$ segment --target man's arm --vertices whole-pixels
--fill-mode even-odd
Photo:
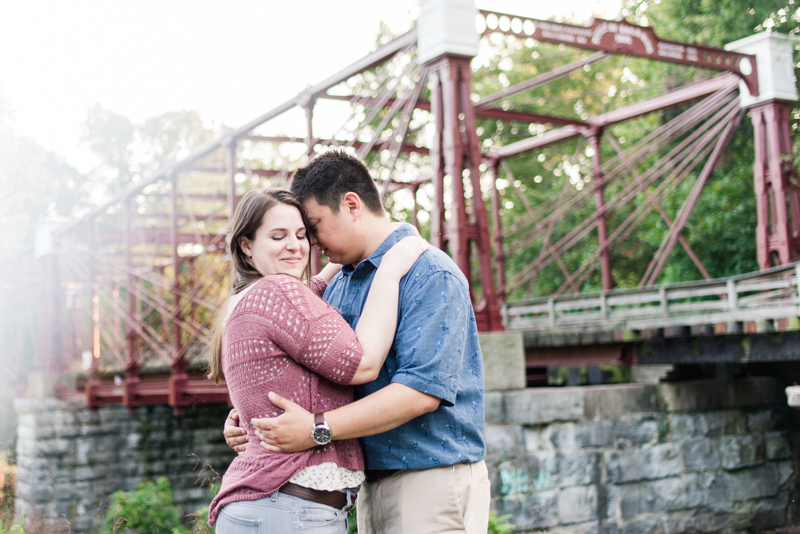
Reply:
[[[397,427],[419,416],[436,410],[439,406],[440,400],[433,396],[423,393],[399,383],[393,383],[372,394],[355,402],[326,413],[325,418],[335,440],[352,439],[382,433]],[[306,450],[317,446],[310,437],[314,422],[313,414],[274,393],[269,393],[269,399],[285,413],[275,418],[255,419],[251,421],[262,441],[262,446],[267,450],[277,452],[294,452]]]
[[[404,290],[403,318],[395,339],[397,368],[394,372],[391,384],[349,405],[325,413],[325,419],[331,429],[334,439],[347,439],[377,434],[393,429],[419,416],[437,409],[441,403],[454,405],[457,393],[456,380],[462,368],[462,349],[467,329],[457,327],[470,320],[471,304],[465,282],[449,272],[435,271]],[[314,417],[307,411],[280,405],[271,398],[272,402],[287,412],[276,418],[253,420],[254,428],[261,429],[262,445],[265,441],[277,451],[292,452],[309,449],[315,445],[310,437]]]

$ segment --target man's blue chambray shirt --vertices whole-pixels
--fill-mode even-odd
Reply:
[[[485,457],[484,432],[484,375],[476,324],[466,279],[453,261],[441,250],[431,246],[419,259],[400,283],[398,325],[395,340],[377,379],[371,383],[355,386],[355,398],[360,399],[394,382],[399,383],[441,399],[440,407],[390,431],[361,439],[367,469],[422,469],[478,461]],[[399,240],[414,233],[410,226],[402,225],[391,234],[374,253],[354,267],[346,266],[333,278],[324,295],[325,300],[338,310],[354,330],[364,307],[370,286],[384,254]]]

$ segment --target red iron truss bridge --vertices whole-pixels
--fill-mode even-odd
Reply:
[[[652,29],[621,21],[595,20],[585,27],[480,10],[477,14],[477,32],[487,39],[496,33],[563,45],[575,51],[580,59],[478,98],[472,91],[471,58],[447,52],[423,63],[417,61],[418,36],[415,28],[300,94],[161,169],[79,219],[44,229],[38,251],[3,262],[0,273],[2,342],[22,377],[30,374],[80,376],[78,386],[89,406],[170,404],[178,413],[191,404],[227,402],[226,384],[215,385],[203,377],[211,322],[225,296],[228,265],[225,249],[227,221],[242,194],[253,187],[287,186],[292,170],[322,150],[340,146],[366,159],[391,212],[405,206],[411,223],[429,225],[432,244],[448,251],[472,284],[476,314],[481,331],[512,329],[559,333],[625,330],[679,326],[744,322],[743,310],[764,304],[784,310],[771,320],[799,316],[795,261],[800,250],[800,201],[792,159],[789,120],[790,100],[770,99],[744,108],[740,102],[740,86],[753,98],[759,95],[758,61],[755,55],[662,40]],[[769,275],[759,288],[747,281],[714,281],[681,233],[741,119],[749,112],[755,131],[754,175],[759,223],[754,230],[761,269],[789,266]],[[603,114],[576,118],[552,116],[515,104],[514,97],[557,80],[616,54],[689,65],[707,74],[705,79]],[[578,151],[593,148],[584,188],[577,187],[565,175],[560,193],[534,206],[519,187],[534,177],[513,175],[508,163],[518,156],[578,139]],[[668,228],[636,290],[613,290],[610,250],[639,230],[649,214],[658,213]],[[683,247],[704,280],[685,287],[655,287],[673,249]],[[609,127],[676,106],[682,110],[636,143],[623,146]],[[505,146],[482,146],[475,122],[485,119],[526,125],[536,133]],[[564,279],[556,293],[543,299],[508,302],[506,296],[530,288],[547,266],[557,266]],[[503,178],[525,208],[525,215],[503,224],[499,180]],[[687,180],[694,180],[678,212],[671,217],[661,204]],[[508,273],[506,262],[517,250],[541,251],[526,267]],[[589,243],[594,251],[579,267],[570,269],[564,259],[573,248]],[[299,126],[298,136],[276,135],[271,127],[279,117]],[[565,229],[567,215],[588,205],[591,215]],[[333,109],[343,118],[337,127],[321,126],[319,117]],[[582,294],[588,280],[599,272],[603,292]],[[626,218],[612,227],[608,217],[625,207]],[[264,168],[262,154],[275,154],[276,167]],[[614,156],[602,161],[601,144],[613,147]],[[315,270],[321,265],[318,252],[311,258]],[[36,299],[19,296],[34,287]],[[69,384],[61,386],[61,394],[71,394]]]

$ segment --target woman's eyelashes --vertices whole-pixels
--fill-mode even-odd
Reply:
[[[276,241],[280,241],[284,239],[286,236],[286,234],[276,234],[272,236],[272,240]],[[303,233],[299,233],[295,236],[298,241],[302,241],[306,239],[306,235],[303,231]]]

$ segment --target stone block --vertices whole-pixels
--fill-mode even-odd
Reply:
[[[540,464],[537,457],[530,455],[522,455],[503,461],[498,461],[492,458],[488,458],[488,464],[492,488],[491,493],[496,496],[509,497],[520,494],[527,494],[534,490],[534,482],[538,476]]]
[[[660,514],[659,519],[666,532],[683,533],[719,532],[728,534],[735,531],[733,511],[731,507],[726,508],[705,506],[700,508]]]
[[[765,461],[765,447],[763,442],[760,438],[750,435],[744,436],[727,436],[720,438],[719,449],[722,467],[729,470],[753,466],[761,464]]]
[[[571,524],[568,526],[560,527],[547,531],[547,534],[619,534],[620,531],[616,525],[611,525],[605,524],[599,521],[590,521],[585,523],[575,524]]]
[[[779,463],[768,463],[760,466],[730,471],[718,471],[709,476],[707,483],[711,498],[713,502],[736,501],[742,501],[751,499],[773,497],[777,496],[781,486],[791,475],[791,467],[787,461],[788,470]]]
[[[607,482],[614,484],[661,478],[678,475],[682,472],[677,444],[671,443],[652,446],[645,446],[623,451],[605,451],[605,459],[607,475]]]
[[[125,423],[129,423],[134,419],[123,406],[115,406],[113,407],[106,407],[99,410],[100,423],[111,423],[116,422]]]
[[[773,432],[765,435],[763,439],[765,447],[766,458],[769,460],[781,460],[791,458],[791,449],[789,439],[787,434],[783,432]]]
[[[781,405],[785,402],[779,382],[771,377],[753,377],[745,379],[727,381],[703,380],[688,382],[664,383],[658,385],[659,394],[667,410],[671,412],[685,412],[704,411],[737,408],[763,407],[777,405]]]
[[[592,485],[590,486],[580,486],[561,489],[558,495],[558,506],[560,523],[565,525],[590,521],[597,519],[598,497],[598,493],[597,486]]]
[[[688,472],[694,471],[715,470],[720,468],[721,462],[716,439],[712,438],[706,439],[705,438],[687,440],[680,443],[681,456],[684,470]]]
[[[743,524],[746,520],[749,529],[754,532],[766,532],[770,530],[787,525],[788,521],[787,506],[788,496],[784,493],[775,498],[745,502],[739,511]]]
[[[619,385],[595,386],[585,388],[584,403],[584,419],[604,419],[631,413],[650,412],[658,411],[660,402],[657,388],[651,385],[637,384],[623,384]]]
[[[488,423],[503,423],[505,418],[503,408],[503,394],[499,392],[486,392],[485,397],[485,421]],[[209,436],[208,442],[218,439],[218,434],[213,436]]]
[[[600,483],[601,474],[600,467],[601,453],[588,450],[575,450],[571,451],[547,451],[529,454],[538,460],[538,469],[536,474],[531,476],[533,489],[540,490],[580,485],[595,484]]]
[[[656,414],[631,414],[620,417],[613,423],[613,430],[615,441],[621,441],[627,444],[634,444],[655,443],[659,441],[660,429]]]
[[[625,524],[624,528],[621,530],[622,534],[664,534],[667,532],[664,528],[662,521],[660,517],[646,517],[639,519],[635,519]]]
[[[581,419],[584,409],[584,388],[576,387],[574,388],[550,388],[530,389],[509,392],[504,395],[504,408],[506,416],[506,422],[514,424],[541,424],[559,421],[576,421]]]
[[[620,511],[623,518],[628,519],[640,515],[702,506],[708,502],[708,493],[699,474],[689,474],[678,477],[672,477],[658,480],[635,483],[618,486],[619,502]]]
[[[524,389],[526,385],[525,351],[522,332],[485,332],[479,334],[479,341],[483,360],[485,384],[486,391],[500,391]]]
[[[62,388],[67,391],[76,392],[76,376],[72,374],[36,373],[30,373],[27,377],[27,393],[29,397],[38,398],[50,398],[54,396],[58,389]]]
[[[523,438],[526,450],[526,451],[533,452],[550,449],[549,445],[543,441],[540,435],[540,427],[523,427]],[[545,430],[548,427],[544,427]]]
[[[543,428],[540,434],[540,447],[544,449],[564,449],[594,447],[607,447],[613,445],[613,435],[612,424],[608,421],[591,421],[578,423],[558,423],[549,425]]]
[[[501,425],[487,424],[485,427],[484,437],[486,446],[486,454],[493,456],[502,456],[511,453],[521,452],[525,449],[521,427],[517,425]]]
[[[670,364],[646,364],[644,365],[636,365],[631,368],[631,379],[634,383],[641,384],[658,384],[662,379],[666,377],[668,373],[674,369],[674,365]]]
[[[548,529],[558,525],[558,495],[556,491],[543,491],[527,494],[519,494],[512,497],[494,501],[498,515],[510,514],[514,519],[517,531],[527,532],[533,529]]]
[[[754,433],[771,431],[782,427],[784,417],[782,411],[771,409],[767,410],[761,410],[747,414],[747,428],[749,432]]]
[[[712,437],[730,434],[742,434],[746,432],[746,416],[740,412],[733,410],[723,410],[710,412],[670,414],[668,417],[672,439],[677,440],[698,437]]]
[[[56,457],[65,455],[69,452],[72,445],[74,444],[72,440],[57,438],[37,441],[37,453],[47,457]]]

